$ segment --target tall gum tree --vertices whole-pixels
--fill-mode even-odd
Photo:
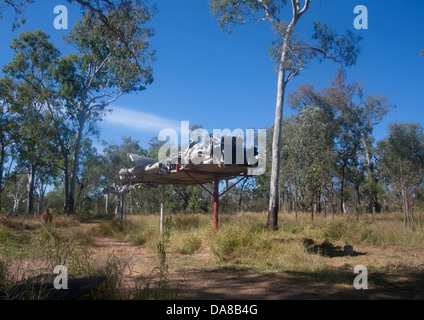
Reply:
[[[339,35],[329,29],[328,25],[321,25],[318,21],[314,25],[314,33],[311,38],[306,41],[299,38],[295,31],[298,24],[303,15],[310,9],[311,0],[209,0],[209,4],[212,14],[217,17],[219,24],[223,30],[231,32],[231,27],[253,21],[259,22],[268,21],[278,38],[273,43],[270,52],[276,61],[278,72],[277,93],[274,128],[272,144],[272,158],[269,206],[267,228],[276,231],[278,222],[279,200],[280,152],[283,109],[286,90],[289,81],[300,74],[307,66],[308,62],[316,58],[320,60],[329,59],[337,62],[345,66],[350,66],[355,64],[359,53],[358,44],[360,37],[354,35],[350,30],[343,35]],[[284,20],[283,15],[287,15],[287,11],[291,11],[291,20]]]
[[[383,176],[392,187],[400,189],[401,194],[402,210],[404,214],[404,227],[406,228],[408,223],[414,230],[414,218],[413,205],[418,196],[418,190],[422,185],[424,174],[424,129],[420,124],[410,123],[391,123],[388,128],[388,136],[378,142],[379,163],[381,172]]]
[[[346,83],[346,71],[340,68],[331,82],[331,86],[317,93],[310,84],[301,85],[297,91],[288,93],[288,105],[295,110],[300,111],[308,106],[316,106],[327,114],[327,122],[335,124],[336,130],[336,148],[340,184],[340,213],[345,211],[344,187],[348,169],[352,171],[353,167],[357,167],[360,153],[364,155],[366,178],[366,187],[369,198],[370,197],[373,214],[377,212],[378,202],[378,177],[375,171],[375,160],[373,156],[372,135],[374,128],[394,106],[387,103],[387,99],[384,95],[380,96],[369,95],[364,93],[364,84],[355,82],[351,84]]]
[[[16,113],[17,113],[16,106],[16,85],[11,78],[4,76],[0,79],[0,211],[2,207],[2,195],[8,184],[14,177],[16,173],[14,169],[16,162],[16,147],[20,142],[20,136],[21,128],[20,124],[17,120]]]
[[[69,118],[73,121],[76,131],[72,163],[68,204],[68,214],[73,213],[74,208],[76,185],[79,169],[79,162],[81,150],[81,144],[87,129],[92,129],[96,122],[102,119],[104,115],[110,112],[109,105],[125,94],[144,90],[153,80],[151,64],[155,53],[150,50],[149,41],[153,34],[153,30],[144,26],[153,18],[150,8],[142,6],[120,11],[110,12],[106,15],[108,24],[114,28],[114,33],[100,22],[96,13],[90,12],[86,13],[81,21],[76,24],[65,40],[76,48],[78,52],[62,58],[58,63],[54,73],[59,84],[59,94],[64,101]],[[117,38],[116,31],[120,36],[125,42]]]
[[[132,10],[132,8],[146,5],[149,0],[67,0],[68,3],[73,4],[79,4],[81,8],[81,12],[90,12],[96,14],[98,19],[105,27],[115,34],[115,36],[130,50],[129,44],[124,34],[120,32],[118,28],[111,23],[107,13],[112,11],[117,12],[124,10]],[[0,18],[2,18],[7,11],[14,11],[14,21],[12,24],[12,31],[18,28],[26,22],[25,13],[27,9],[28,5],[35,3],[37,0],[4,0],[2,5],[0,7]]]
[[[60,51],[49,40],[49,36],[41,30],[34,30],[20,33],[18,38],[13,39],[10,47],[14,53],[12,61],[3,67],[3,72],[14,78],[15,86],[19,89],[15,101],[22,106],[18,116],[28,125],[24,127],[26,131],[32,127],[40,133],[42,128],[48,131],[35,137],[35,134],[28,134],[29,138],[38,140],[37,145],[49,140],[50,149],[49,155],[59,153],[58,158],[62,158],[61,164],[54,160],[54,166],[59,166],[64,174],[64,211],[67,212],[67,206],[69,195],[69,159],[72,147],[71,138],[72,134],[68,119],[57,93],[59,84],[55,80],[52,73],[61,55]],[[34,155],[30,158],[40,158],[34,156],[38,148],[30,147],[26,148]],[[28,126],[30,119],[36,117],[42,119],[39,125],[39,120]],[[34,179],[29,179],[29,189],[33,189]],[[30,169],[28,174],[33,175],[34,170]],[[29,191],[29,199],[31,196],[31,191]],[[24,158],[30,159],[25,154]],[[30,164],[34,165],[33,159]]]

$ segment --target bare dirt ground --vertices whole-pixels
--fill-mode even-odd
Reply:
[[[280,300],[329,299],[333,300],[348,299],[424,299],[424,275],[423,270],[414,271],[409,273],[369,273],[369,285],[368,290],[356,290],[353,285],[354,276],[352,270],[342,270],[337,260],[333,261],[334,273],[326,276],[337,280],[327,282],[315,275],[298,272],[279,272],[263,274],[255,270],[221,266],[217,265],[215,261],[208,261],[208,257],[203,257],[199,255],[173,255],[167,254],[167,263],[169,267],[167,276],[170,287],[177,289],[179,293],[178,299],[219,300]],[[93,258],[102,259],[112,254],[123,261],[127,261],[126,278],[129,283],[136,280],[153,278],[157,271],[158,261],[157,255],[148,251],[145,247],[110,238],[97,238],[93,250]],[[336,279],[341,276],[351,276],[352,284],[348,285]]]
[[[424,265],[418,265],[424,261],[423,253],[399,251],[395,246],[382,249],[370,246],[362,247],[358,246],[354,248],[358,256],[352,257],[345,257],[340,254],[340,250],[336,246],[326,261],[330,268],[325,274],[290,271],[286,272],[265,272],[249,268],[229,266],[217,263],[213,256],[203,253],[187,255],[171,253],[167,253],[166,260],[169,269],[166,275],[168,286],[178,293],[177,299],[220,300],[314,300],[327,299],[331,300],[406,299],[424,299]],[[154,250],[150,250],[144,245],[136,245],[127,241],[121,241],[111,237],[94,237],[94,244],[90,250],[91,258],[101,263],[114,255],[124,266],[125,284],[129,287],[136,283],[147,283],[150,279],[154,284],[158,277],[158,255]],[[368,277],[369,283],[368,290],[356,290],[353,285],[354,276],[352,267],[359,264],[367,265],[372,261],[382,261],[387,266],[391,266],[386,272],[369,270]],[[19,274],[19,270],[27,270],[29,263],[36,274],[37,268],[32,261],[20,261],[19,267],[11,269]],[[79,226],[84,230],[95,227],[98,223],[83,223]],[[404,269],[405,265],[411,265],[410,269]],[[43,265],[38,268],[43,271]]]

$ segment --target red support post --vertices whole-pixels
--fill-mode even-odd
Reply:
[[[219,181],[218,174],[215,174],[214,179],[214,221],[214,232],[218,231],[217,230],[218,224],[218,220],[219,202]]]
[[[177,162],[176,170],[186,173],[194,182],[202,187],[206,191],[213,196],[214,200],[214,232],[216,232],[218,227],[219,202],[219,198],[228,191],[245,179],[251,177],[245,174],[235,173],[214,173],[214,188],[213,193],[209,190],[200,182],[193,176],[189,173],[194,173],[211,174],[211,172],[200,171],[180,169]],[[219,176],[234,177],[242,177],[237,182],[227,189],[221,193],[219,193]]]

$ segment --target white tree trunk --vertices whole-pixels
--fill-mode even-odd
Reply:
[[[71,174],[70,185],[69,196],[68,211],[68,215],[74,212],[75,208],[74,207],[75,204],[76,186],[77,177],[79,172],[79,161],[81,150],[81,144],[83,136],[83,131],[86,119],[85,115],[79,115],[79,122],[73,158],[72,170]]]

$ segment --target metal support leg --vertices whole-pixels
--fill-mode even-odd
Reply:
[[[213,192],[204,187],[202,183],[197,180],[191,173],[201,173],[210,175],[212,172],[207,172],[188,170],[180,170],[186,174],[195,182],[207,192],[214,198],[214,232],[216,232],[218,227],[219,202],[219,198],[224,194],[233,188],[242,181],[250,177],[244,174],[242,175],[238,173],[214,173],[214,188]],[[238,181],[229,188],[224,191],[220,194],[219,191],[219,176],[230,177],[242,177]],[[178,172],[178,165],[177,170]]]
[[[121,194],[121,199],[120,214],[120,220],[124,219],[123,218],[124,208],[124,194]]]
[[[213,194],[214,200],[214,232],[216,232],[217,231],[218,223],[219,203],[219,182],[218,175],[215,175],[214,180],[214,196]]]
[[[165,186],[163,184],[161,187],[161,197],[160,214],[160,232],[161,236],[163,234],[164,220],[164,190]]]

